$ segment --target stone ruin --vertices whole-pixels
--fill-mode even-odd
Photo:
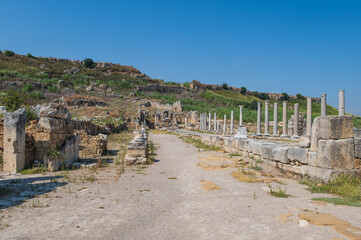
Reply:
[[[141,131],[134,131],[134,133],[135,137],[130,141],[127,147],[127,153],[125,159],[125,163],[129,165],[132,164],[143,164],[147,162],[148,154],[148,142],[147,135],[144,128],[143,127]]]
[[[177,118],[177,114],[175,112],[166,110],[162,111],[160,111],[158,110],[155,115],[155,127],[156,129],[163,128],[174,128],[178,126]]]
[[[0,142],[3,142],[3,149],[0,149],[0,153],[3,152],[3,157],[4,163],[3,170],[6,172],[16,172],[20,171],[26,167],[30,167],[33,165],[42,165],[52,170],[57,170],[63,164],[71,164],[79,159],[79,148],[83,156],[98,157],[106,150],[107,144],[107,136],[100,133],[109,133],[110,129],[105,127],[98,126],[88,121],[84,121],[72,120],[69,112],[67,108],[58,104],[44,104],[35,108],[39,120],[30,121],[30,125],[26,127],[26,119],[25,110],[21,109],[14,112],[5,112],[4,122],[0,122],[0,129],[4,131],[0,136]]]

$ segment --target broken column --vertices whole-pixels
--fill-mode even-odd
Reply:
[[[268,136],[269,136],[269,100],[265,100],[265,134],[263,135]]]
[[[5,112],[4,117],[4,139],[3,168],[4,172],[18,172],[24,169],[25,163],[25,132],[26,116],[25,109],[22,108],[14,112]]]
[[[148,147],[147,136],[144,129],[141,130],[143,131],[136,131],[135,134],[136,135],[129,143],[127,147],[127,153],[125,159],[125,163],[128,164],[143,164],[147,162],[148,152]]]
[[[312,132],[312,99],[309,97],[307,97],[307,136],[311,136]]]
[[[257,105],[257,135],[261,135],[261,102],[258,102]]]
[[[243,105],[238,106],[240,107],[239,123],[239,126],[242,126],[243,124]]]
[[[273,126],[273,134],[274,136],[278,136],[278,104],[276,101],[274,104],[274,111]]]
[[[326,94],[322,94],[321,97],[321,116],[327,116],[327,105],[326,98]]]
[[[345,114],[345,90],[339,90],[339,106],[338,113],[339,111],[339,116],[344,116]]]
[[[283,122],[282,135],[280,136],[285,137],[289,136],[287,134],[287,102],[285,101],[283,101]]]
[[[297,103],[295,104],[294,105],[294,132],[293,136],[294,138],[298,138],[299,134],[299,104]]]
[[[231,118],[230,133],[232,134],[234,131],[234,113],[232,109],[231,114]]]

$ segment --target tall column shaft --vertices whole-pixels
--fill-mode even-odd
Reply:
[[[327,107],[326,94],[322,94],[321,97],[321,116],[327,116]]]
[[[230,129],[230,133],[233,133],[234,129],[234,113],[232,109],[231,114],[231,122]]]
[[[224,121],[223,126],[224,124],[223,129],[223,133],[225,134],[227,129],[226,122],[227,124],[226,115],[224,115]]]
[[[273,135],[277,136],[278,134],[278,104],[276,101],[274,104],[274,113],[273,124],[274,122],[273,127]]]
[[[258,102],[257,105],[257,135],[261,135],[261,102]]]
[[[214,116],[214,130],[216,133],[217,129],[217,115],[215,111]]]
[[[208,130],[211,131],[211,121],[212,123],[211,118],[211,112],[209,112],[209,118],[208,116],[209,121]]]
[[[344,116],[345,114],[345,90],[339,90],[339,116]]]
[[[306,119],[307,125],[307,136],[311,136],[312,134],[312,99],[309,97],[307,97],[307,121]]]
[[[299,105],[297,102],[294,106],[294,136],[299,136]]]
[[[265,135],[269,135],[269,100],[265,100]]]
[[[287,136],[287,102],[285,101],[283,101],[283,121],[282,136]]]
[[[239,122],[239,126],[243,126],[243,105],[240,105],[240,109]]]

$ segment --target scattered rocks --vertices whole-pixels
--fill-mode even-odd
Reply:
[[[72,68],[64,70],[63,72],[66,73],[71,74],[75,74],[79,72],[80,70],[80,69],[76,67],[72,67]]]

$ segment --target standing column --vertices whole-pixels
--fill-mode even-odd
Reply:
[[[226,124],[227,122],[226,117],[226,113],[224,116],[224,122],[223,126],[224,124],[223,129],[223,133],[226,134],[227,127]]]
[[[326,98],[326,94],[322,94],[321,97],[321,116],[327,116],[327,107]]]
[[[188,124],[188,119],[186,115],[185,120],[185,128],[186,128]]]
[[[200,117],[199,126],[199,130],[202,130],[202,125],[203,117],[203,113],[200,113]]]
[[[274,113],[273,124],[274,122],[273,127],[273,134],[274,136],[278,136],[278,104],[276,101],[274,104]]]
[[[311,136],[312,134],[312,98],[308,97],[307,98],[307,121],[306,119],[307,123],[307,136]]]
[[[269,134],[269,100],[265,100],[265,135],[268,136]]]
[[[261,135],[261,102],[258,102],[257,105],[257,135]]]
[[[209,122],[208,131],[211,131],[211,121],[212,123],[211,118],[211,112],[209,112],[209,115],[208,119],[209,117]]]
[[[234,131],[234,113],[232,109],[231,114],[231,120],[230,133],[232,134]]]
[[[239,123],[239,126],[242,126],[243,124],[243,105],[238,106],[240,107]]]
[[[339,116],[344,116],[345,114],[345,90],[339,90]]]
[[[299,104],[297,103],[295,104],[294,105],[294,132],[293,137],[298,137],[299,135]]]
[[[218,131],[217,130],[217,115],[215,111],[214,116],[214,132]]]
[[[283,123],[282,136],[285,137],[287,136],[287,102],[285,101],[283,101]]]

